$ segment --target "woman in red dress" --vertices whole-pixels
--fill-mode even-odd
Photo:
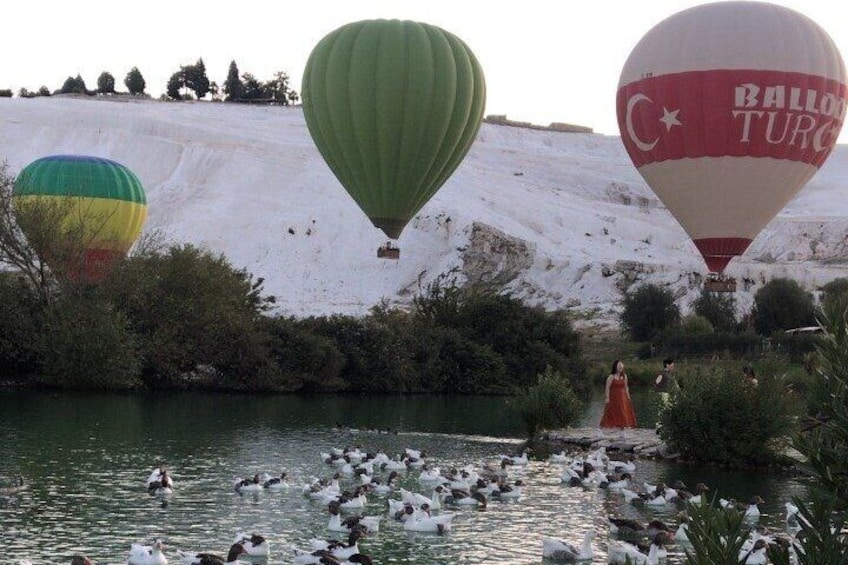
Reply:
[[[612,364],[612,372],[607,378],[605,390],[606,404],[600,424],[600,428],[619,428],[636,427],[637,423],[629,392],[627,376],[624,371],[624,365],[619,359]]]

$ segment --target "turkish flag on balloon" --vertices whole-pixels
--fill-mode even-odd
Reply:
[[[845,66],[835,45],[825,31],[810,19],[787,8],[759,2],[722,2],[694,7],[672,16],[651,29],[633,50],[622,71],[617,96],[617,116],[624,146],[641,175],[687,232],[703,256],[710,271],[720,273],[734,256],[742,254],[765,225],[790,201],[822,165],[832,151],[845,117],[848,92]]]

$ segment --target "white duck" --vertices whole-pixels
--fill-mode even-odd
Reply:
[[[441,534],[450,531],[451,527],[451,523],[454,516],[454,513],[444,513],[433,516],[429,514],[426,504],[421,510],[415,511],[410,519],[404,522],[404,530],[408,531],[428,533],[437,533]]]
[[[238,557],[246,553],[243,546],[238,543],[234,543],[231,547],[226,558],[210,553],[193,553],[177,550],[178,557],[183,565],[247,565],[246,563],[238,560]]]
[[[371,533],[379,531],[380,517],[350,516],[342,520],[340,516],[339,502],[335,501],[328,504],[328,509],[331,515],[327,528],[331,531],[348,533],[352,530],[360,526],[365,528],[366,533]]]
[[[657,565],[659,562],[659,551],[660,547],[656,542],[652,543],[648,555],[642,553],[635,545],[622,541],[615,541],[610,544],[608,551],[608,560],[610,564],[617,565],[625,565],[629,563],[631,565]]]
[[[322,540],[315,538],[310,540],[313,551],[329,551],[335,558],[343,560],[350,558],[354,554],[360,553],[358,545],[358,542],[364,534],[361,530],[357,529],[350,532],[347,543],[342,542],[338,540]]]
[[[235,491],[241,494],[251,492],[260,492],[264,488],[259,474],[255,474],[252,479],[243,479],[239,476],[233,480],[233,487]]]
[[[759,538],[750,549],[740,551],[738,558],[740,563],[744,563],[746,565],[765,565],[767,562],[767,552],[768,544],[765,538]]]
[[[582,547],[578,547],[568,542],[548,537],[544,537],[542,541],[543,551],[543,557],[550,560],[567,562],[588,561],[593,559],[594,554],[592,546],[592,541],[595,535],[595,530],[588,530],[584,536]]]
[[[558,453],[554,453],[550,454],[549,458],[549,462],[553,464],[566,464],[569,462],[569,458],[564,450]]]
[[[282,472],[279,477],[266,477],[263,483],[263,487],[271,490],[275,490],[288,489],[290,485],[287,481],[287,472]]]
[[[268,542],[263,536],[255,534],[248,535],[240,532],[235,538],[234,545],[239,544],[243,546],[245,554],[256,557],[268,557],[270,554],[270,547]]]
[[[161,541],[157,539],[152,546],[147,546],[139,544],[132,544],[127,561],[128,565],[167,565],[167,559],[163,553],[164,545]]]

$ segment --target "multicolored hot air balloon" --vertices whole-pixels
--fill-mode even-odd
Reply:
[[[650,30],[633,50],[622,70],[617,95],[617,116],[624,146],[640,173],[692,239],[712,272],[721,274],[732,257],[742,254],[760,231],[788,203],[823,164],[832,151],[846,115],[846,67],[835,45],[825,31],[810,19],[789,9],[767,3],[728,1],[698,6],[673,15]]]
[[[408,222],[445,182],[465,157],[480,127],[485,105],[485,81],[480,65],[466,44],[449,32],[428,24],[396,20],[366,20],[345,25],[324,37],[313,50],[307,62],[302,83],[304,115],[312,138],[331,170],[371,221],[391,239],[397,239]]]
[[[24,232],[48,263],[57,262],[53,267],[61,270],[74,280],[98,281],[105,273],[105,269],[115,260],[124,257],[139,235],[147,215],[146,196],[139,179],[126,167],[114,161],[96,157],[73,155],[56,155],[39,159],[26,166],[16,178],[13,195],[16,210]],[[40,236],[29,232],[25,216],[28,204],[36,207],[40,204],[60,212],[54,232],[56,238],[72,238],[78,239],[68,244],[81,247],[76,256],[55,258],[50,249],[38,249]],[[53,247],[53,243],[41,242],[45,246]]]

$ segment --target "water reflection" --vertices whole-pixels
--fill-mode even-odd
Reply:
[[[259,532],[272,542],[271,564],[292,562],[287,546],[307,547],[310,537],[334,537],[326,528],[330,516],[322,504],[302,496],[299,488],[241,496],[231,490],[232,477],[289,470],[294,486],[314,476],[329,476],[334,470],[320,460],[319,453],[349,444],[361,444],[364,450],[397,453],[407,446],[426,450],[441,467],[477,466],[516,451],[522,428],[500,398],[271,396],[184,394],[152,395],[29,394],[2,392],[0,404],[0,479],[21,474],[32,484],[29,490],[0,500],[0,528],[5,534],[5,557],[43,563],[68,563],[73,553],[86,553],[97,562],[125,561],[130,543],[162,538],[170,549],[225,551],[238,532]],[[512,473],[526,482],[521,501],[492,503],[484,510],[457,508],[452,532],[444,537],[406,533],[399,522],[384,520],[381,532],[359,543],[379,563],[541,563],[541,537],[546,535],[578,542],[589,528],[598,529],[595,563],[605,563],[609,537],[606,516],[617,515],[646,521],[655,517],[673,522],[677,506],[654,510],[625,505],[617,495],[561,485],[559,467],[540,460]],[[637,479],[653,483],[682,479],[691,487],[699,480],[721,488],[720,495],[744,500],[757,493],[767,500],[761,522],[778,525],[783,502],[802,489],[796,482],[780,477],[644,461],[637,467]],[[152,467],[163,461],[175,477],[175,494],[166,500],[148,496],[143,484]],[[330,430],[335,422],[398,430],[398,434],[339,434]],[[371,495],[364,515],[385,515],[385,499]],[[402,477],[401,487],[422,491],[415,471]],[[680,548],[673,548],[668,563],[682,563]],[[597,422],[594,415],[597,404],[588,409],[585,420]]]

